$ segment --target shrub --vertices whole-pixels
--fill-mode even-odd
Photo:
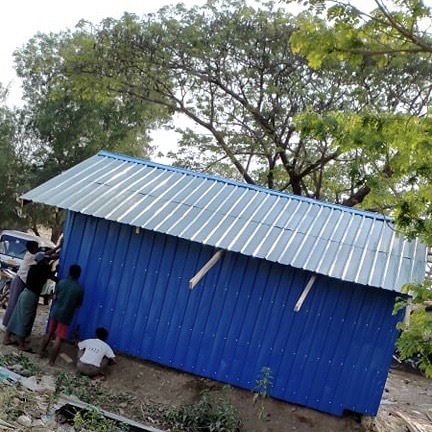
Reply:
[[[197,404],[183,404],[167,410],[164,415],[164,420],[168,425],[171,428],[188,432],[241,432],[241,423],[237,410],[233,405],[228,395],[229,386],[225,386],[221,396],[215,400],[211,398],[208,390],[203,390],[200,394],[200,398]]]
[[[397,325],[401,332],[396,344],[400,358],[404,360],[417,356],[419,357],[419,368],[428,378],[432,378],[432,315],[426,311],[426,303],[432,299],[431,281],[427,281],[422,284],[417,285],[409,284],[404,287],[402,291],[412,295],[412,301],[414,308],[410,315],[408,325],[402,322]],[[409,299],[403,299],[399,298],[395,306],[395,312],[408,305]]]

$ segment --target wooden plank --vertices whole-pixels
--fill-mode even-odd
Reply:
[[[70,363],[74,363],[73,359],[68,355],[65,353],[60,353],[59,356],[60,357],[67,363],[72,364]]]
[[[410,321],[410,316],[414,309],[414,305],[412,303],[412,299],[410,296],[407,301],[407,305],[405,309],[404,321],[404,325],[408,326]]]
[[[407,430],[410,432],[426,432],[430,430],[428,426],[424,427],[422,427],[424,426],[413,419],[412,420],[409,416],[397,411],[396,410],[395,414],[405,421]]]
[[[73,396],[66,395],[61,393],[55,405],[63,405],[67,404],[72,405],[79,408],[86,409],[92,411],[96,411],[104,415],[106,418],[123,423],[131,427],[134,431],[153,432],[165,432],[152,426],[148,426],[125,417],[105,410],[84,402]]]
[[[189,281],[189,289],[193,289],[196,285],[205,275],[221,258],[223,255],[223,250],[218,250],[212,257]]]
[[[303,291],[300,296],[294,308],[294,311],[297,312],[300,310],[303,304],[313,285],[315,281],[317,276],[316,275],[312,275]]]

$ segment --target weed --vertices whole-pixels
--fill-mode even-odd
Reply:
[[[122,403],[128,402],[129,396],[125,394],[114,394],[101,386],[99,382],[92,380],[86,376],[71,374],[67,372],[61,372],[57,375],[56,384],[56,392],[74,395],[84,402],[88,403],[92,405],[101,407],[108,410],[117,411]]]
[[[258,418],[263,419],[265,415],[264,399],[270,396],[271,392],[273,388],[273,376],[271,370],[271,368],[267,367],[262,367],[259,377],[256,381],[256,385],[253,391],[255,393],[253,397],[253,401],[254,405],[260,398],[261,402],[258,410]]]
[[[230,386],[225,386],[222,395],[219,399],[214,400],[211,398],[208,390],[203,390],[200,394],[200,398],[197,404],[185,404],[167,409],[164,415],[164,420],[170,428],[187,432],[241,432],[241,423],[238,412],[227,395],[230,390]]]
[[[408,284],[402,287],[401,292],[409,294],[413,296],[412,301],[414,307],[410,315],[408,324],[403,322],[398,323],[398,329],[402,332],[396,342],[396,347],[399,353],[401,360],[407,360],[414,357],[418,359],[418,367],[424,374],[428,378],[432,378],[432,316],[426,309],[428,302],[432,301],[432,284],[431,280],[426,280],[421,284]],[[395,304],[394,313],[408,306],[410,299],[406,298],[398,298]]]
[[[74,430],[81,432],[117,432],[126,430],[125,428],[120,426],[115,422],[107,418],[102,414],[96,410],[91,411],[77,412],[74,417]]]
[[[0,355],[0,365],[12,369],[16,369],[16,365],[20,366],[19,370],[14,371],[25,377],[41,375],[42,373],[41,369],[26,355],[20,352],[14,352],[9,354]]]
[[[42,405],[35,395],[29,393],[9,384],[0,383],[0,418],[6,421],[15,421],[20,416],[29,412],[36,413],[39,415],[46,413],[46,411],[42,409]]]

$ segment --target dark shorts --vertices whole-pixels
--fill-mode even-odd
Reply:
[[[93,377],[99,375],[103,375],[105,370],[108,363],[108,359],[104,358],[100,367],[99,367],[89,364],[84,363],[79,360],[78,359],[77,366],[77,370],[83,375],[90,376],[88,377]]]
[[[50,334],[55,334],[55,336],[60,338],[64,340],[68,338],[67,337],[69,326],[58,321],[52,318],[51,317],[48,324],[47,333]]]
[[[102,360],[101,364],[98,368],[97,366],[81,362],[80,358],[83,356],[85,350],[79,350],[79,359],[77,362],[77,370],[83,375],[90,376],[88,377],[93,377],[99,375],[103,375],[107,366],[109,362],[108,358],[104,357]]]

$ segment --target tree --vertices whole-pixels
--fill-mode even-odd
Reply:
[[[308,2],[309,10],[299,16],[300,24],[289,40],[294,51],[303,55],[308,59],[308,64],[315,69],[325,68],[326,63],[335,61],[342,65],[348,64],[369,72],[369,83],[373,92],[380,83],[386,88],[386,97],[397,113],[404,116],[393,129],[387,128],[396,140],[391,145],[393,155],[388,160],[386,173],[391,171],[393,178],[397,171],[402,182],[397,188],[390,184],[387,193],[376,197],[385,207],[389,208],[397,223],[409,236],[419,236],[428,243],[432,245],[432,229],[430,222],[432,197],[429,185],[432,179],[430,169],[432,144],[430,139],[431,121],[430,105],[432,90],[432,37],[424,21],[431,17],[431,11],[421,0],[386,2],[375,0],[376,9],[370,13],[360,10],[348,2],[312,0]],[[390,66],[400,71],[399,82],[403,82],[404,86],[395,87],[393,77],[382,75]],[[382,116],[387,109],[382,106],[376,110],[376,114]]]
[[[373,66],[376,76],[380,77],[380,71],[389,64],[402,65],[408,62],[413,65],[410,72],[402,75],[403,79],[412,82],[422,76],[419,88],[408,86],[411,90],[394,98],[399,111],[407,114],[402,122],[397,122],[393,116],[389,133],[393,135],[393,154],[389,157],[386,172],[391,169],[391,183],[384,189],[385,182],[381,181],[382,202],[389,206],[399,228],[411,237],[419,237],[430,246],[432,242],[432,187],[432,168],[431,151],[432,121],[430,107],[432,87],[431,80],[427,78],[432,66],[432,38],[423,20],[432,17],[431,10],[418,0],[393,2],[391,6],[380,0],[375,1],[377,8],[370,14],[361,11],[347,2],[339,1],[328,2],[313,0],[309,2],[311,12],[324,14],[326,21],[317,18],[314,14],[307,13],[302,16],[303,23],[291,39],[293,49],[307,57],[311,67],[319,68],[329,61],[347,62],[360,68]],[[432,298],[431,281],[427,279],[421,284],[404,286],[401,291],[412,296],[415,307],[410,316],[409,324],[400,322],[401,335],[396,344],[402,359],[418,355],[420,359],[420,368],[428,377],[432,377],[432,355],[431,342],[432,318],[426,309]],[[407,306],[408,301],[406,297],[396,305],[396,309]],[[394,172],[399,172],[399,185],[394,182]],[[380,78],[382,84],[387,85],[389,80]],[[390,194],[386,189],[391,189],[394,193]],[[319,37],[321,44],[315,43]]]
[[[360,63],[366,59],[378,58],[382,61],[399,54],[402,58],[408,54],[425,55],[432,54],[432,39],[429,26],[430,19],[432,15],[430,7],[422,0],[396,0],[390,1],[374,0],[375,9],[371,11],[365,10],[363,3],[358,7],[350,1],[342,0],[285,0],[285,4],[300,3],[307,7],[307,12],[303,14],[303,20],[310,24],[306,27],[301,27],[293,41],[295,48],[307,51],[308,59],[315,67],[319,66],[324,58],[333,57],[342,60]],[[322,22],[318,24],[314,17],[322,16]],[[318,36],[320,43],[314,43]]]
[[[400,79],[400,73],[409,74],[408,65],[390,63],[379,68],[379,78],[369,78],[373,65],[366,65],[362,68],[330,58],[318,71],[307,64],[307,57],[292,52],[289,41],[305,22],[268,3],[256,9],[240,1],[223,2],[210,1],[205,6],[188,10],[182,5],[164,8],[141,19],[128,13],[120,20],[105,20],[98,27],[82,22],[75,40],[94,38],[94,45],[83,45],[69,55],[61,70],[62,74],[75,78],[74,92],[84,93],[90,88],[99,92],[157,104],[190,119],[196,127],[182,130],[183,134],[176,160],[180,165],[239,178],[249,183],[350,205],[359,204],[375,190],[371,180],[395,178],[398,183],[407,174],[389,166],[389,161],[399,151],[392,141],[396,136],[390,132],[391,115],[398,113],[394,123],[403,124],[407,119],[401,111],[404,101],[398,97],[417,91],[430,76],[427,66],[411,83]],[[361,128],[364,123],[368,125],[368,137],[374,136],[373,142],[368,141]],[[391,84],[383,86],[381,79],[388,77]],[[378,115],[382,110],[388,113],[382,118]]]
[[[14,147],[14,140],[16,132],[16,114],[4,105],[7,90],[0,85],[0,179],[0,227],[5,228],[20,228],[19,218],[17,217],[20,211],[20,207],[18,202],[17,187],[20,182],[20,171],[16,168],[18,167],[17,158]]]
[[[318,67],[310,62],[309,41],[322,35],[322,46],[332,34],[322,19],[310,15],[295,17],[269,3],[254,8],[236,0],[224,2],[212,0],[204,6],[187,9],[182,5],[164,8],[141,19],[126,13],[121,20],[108,19],[96,26],[83,21],[73,33],[48,37],[40,35],[21,56],[27,61],[19,63],[19,70],[27,71],[27,93],[39,102],[39,95],[47,86],[54,113],[63,111],[52,104],[62,102],[69,110],[69,102],[114,104],[131,102],[153,110],[157,105],[164,114],[178,113],[193,122],[194,128],[181,128],[183,133],[176,161],[180,165],[235,177],[250,183],[353,206],[357,205],[395,215],[403,221],[412,208],[412,201],[405,199],[405,207],[396,207],[403,193],[407,197],[428,179],[428,161],[423,149],[427,146],[428,117],[412,115],[425,109],[424,89],[430,85],[430,61],[417,53],[404,53],[405,60],[390,55],[386,62],[372,61],[351,61],[330,54],[321,58]],[[405,145],[404,136],[409,136],[415,147]],[[43,124],[38,116],[33,116],[34,124]],[[64,123],[58,122],[58,131],[64,132]],[[290,44],[302,51],[295,54]],[[303,45],[298,43],[303,34]]]
[[[104,93],[98,94],[89,89],[84,93],[72,92],[72,83],[68,77],[61,73],[61,66],[67,58],[68,52],[74,50],[77,45],[76,37],[69,32],[64,32],[57,34],[39,34],[32,39],[20,50],[15,53],[15,57],[17,73],[23,80],[25,106],[21,111],[21,153],[28,166],[26,184],[29,189],[58,174],[103,149],[139,156],[148,156],[152,151],[148,131],[167,115],[157,107],[152,107],[140,100],[119,97],[107,98]],[[57,238],[62,229],[63,217],[61,213],[34,207],[25,211],[28,221],[35,232],[39,223],[49,224],[53,229],[53,238]],[[81,44],[92,43],[90,34],[86,40],[80,39]]]
[[[401,322],[398,326],[401,331],[400,336],[396,342],[396,346],[399,352],[399,356],[403,360],[411,358],[416,358],[419,362],[418,367],[428,378],[432,378],[432,346],[431,342],[432,336],[432,316],[431,312],[432,304],[432,280],[427,280],[422,284],[408,284],[404,286],[402,292],[406,294],[410,294],[410,297],[400,298],[395,305],[395,312],[403,308],[407,307],[411,313],[407,322]]]

